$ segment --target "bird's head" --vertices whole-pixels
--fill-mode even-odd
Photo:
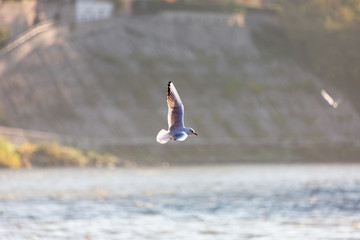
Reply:
[[[197,136],[198,135],[192,128],[188,128],[186,132],[189,136],[190,135],[192,134]]]

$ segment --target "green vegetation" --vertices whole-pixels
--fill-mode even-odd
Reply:
[[[57,143],[50,143],[34,144],[26,143],[16,146],[1,137],[0,138],[0,168],[17,168],[24,167],[28,168],[35,167],[84,167],[89,166],[104,167],[108,167],[112,168],[118,166],[121,162],[118,158],[110,154],[102,154],[95,151],[88,151],[72,147],[61,145]]]
[[[62,146],[56,143],[38,144],[40,145],[25,143],[15,147],[3,138],[0,138],[0,168],[7,168],[57,167],[106,167],[111,168],[119,166],[126,167],[149,166],[162,166],[164,163],[172,165],[213,163],[241,163],[250,162],[254,163],[267,162],[289,162],[336,161],[340,159],[345,162],[357,162],[360,151],[359,146],[347,145],[321,145],[307,146],[295,145],[292,147],[282,147],[275,144],[259,144],[255,145],[233,144],[181,145],[168,145],[168,151],[162,151],[161,146],[145,145],[114,145],[106,147],[108,150],[129,160],[122,161],[113,155],[109,154],[103,154],[93,151],[86,151],[66,146]],[[179,156],[174,160],[173,155]]]
[[[5,140],[4,138],[0,137],[0,167],[4,167],[17,168],[21,166],[21,164],[19,156],[14,146]]]
[[[10,32],[8,28],[4,26],[0,26],[0,47],[1,47],[6,44],[7,41],[10,35]]]
[[[42,144],[38,145],[32,155],[32,159],[36,160],[32,165],[43,167],[68,166],[85,166],[88,162],[87,157],[78,149],[70,147],[60,145],[56,143],[52,143],[48,144]]]

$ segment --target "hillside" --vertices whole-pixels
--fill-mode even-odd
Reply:
[[[147,145],[142,154],[155,154],[164,150],[163,146],[158,146],[154,139],[159,130],[167,127],[166,115],[167,109],[165,97],[166,83],[170,80],[174,82],[181,96],[186,109],[185,123],[195,129],[201,136],[190,138],[181,146],[196,145],[199,152],[207,151],[200,146],[227,145],[236,149],[240,146],[299,146],[349,144],[358,144],[360,137],[360,117],[345,97],[337,109],[330,108],[320,95],[320,89],[325,88],[336,98],[341,96],[341,92],[324,85],[321,80],[290,62],[264,59],[253,43],[250,32],[257,18],[219,14],[178,12],[147,16],[122,16],[109,20],[78,25],[74,27],[59,24],[39,34],[17,47],[0,55],[0,95],[1,123],[13,127],[61,134],[81,139],[92,139],[97,146],[120,146],[135,144]]]

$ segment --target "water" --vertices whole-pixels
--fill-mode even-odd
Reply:
[[[154,239],[158,240],[163,239],[219,239],[223,240],[248,239],[360,239],[360,165],[240,165],[234,166],[193,167],[130,169],[47,169],[11,171],[7,170],[0,171],[0,240],[35,239]]]

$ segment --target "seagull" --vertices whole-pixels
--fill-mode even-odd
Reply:
[[[173,83],[170,80],[167,85],[167,94],[168,116],[168,130],[163,129],[158,132],[156,139],[158,143],[165,144],[170,140],[179,141],[184,141],[188,136],[193,134],[197,136],[198,135],[192,128],[188,128],[184,126],[184,107],[179,95]]]
[[[323,89],[322,88],[321,93],[322,97],[328,102],[328,104],[334,108],[337,108],[341,101],[342,100],[338,100],[336,101]]]

